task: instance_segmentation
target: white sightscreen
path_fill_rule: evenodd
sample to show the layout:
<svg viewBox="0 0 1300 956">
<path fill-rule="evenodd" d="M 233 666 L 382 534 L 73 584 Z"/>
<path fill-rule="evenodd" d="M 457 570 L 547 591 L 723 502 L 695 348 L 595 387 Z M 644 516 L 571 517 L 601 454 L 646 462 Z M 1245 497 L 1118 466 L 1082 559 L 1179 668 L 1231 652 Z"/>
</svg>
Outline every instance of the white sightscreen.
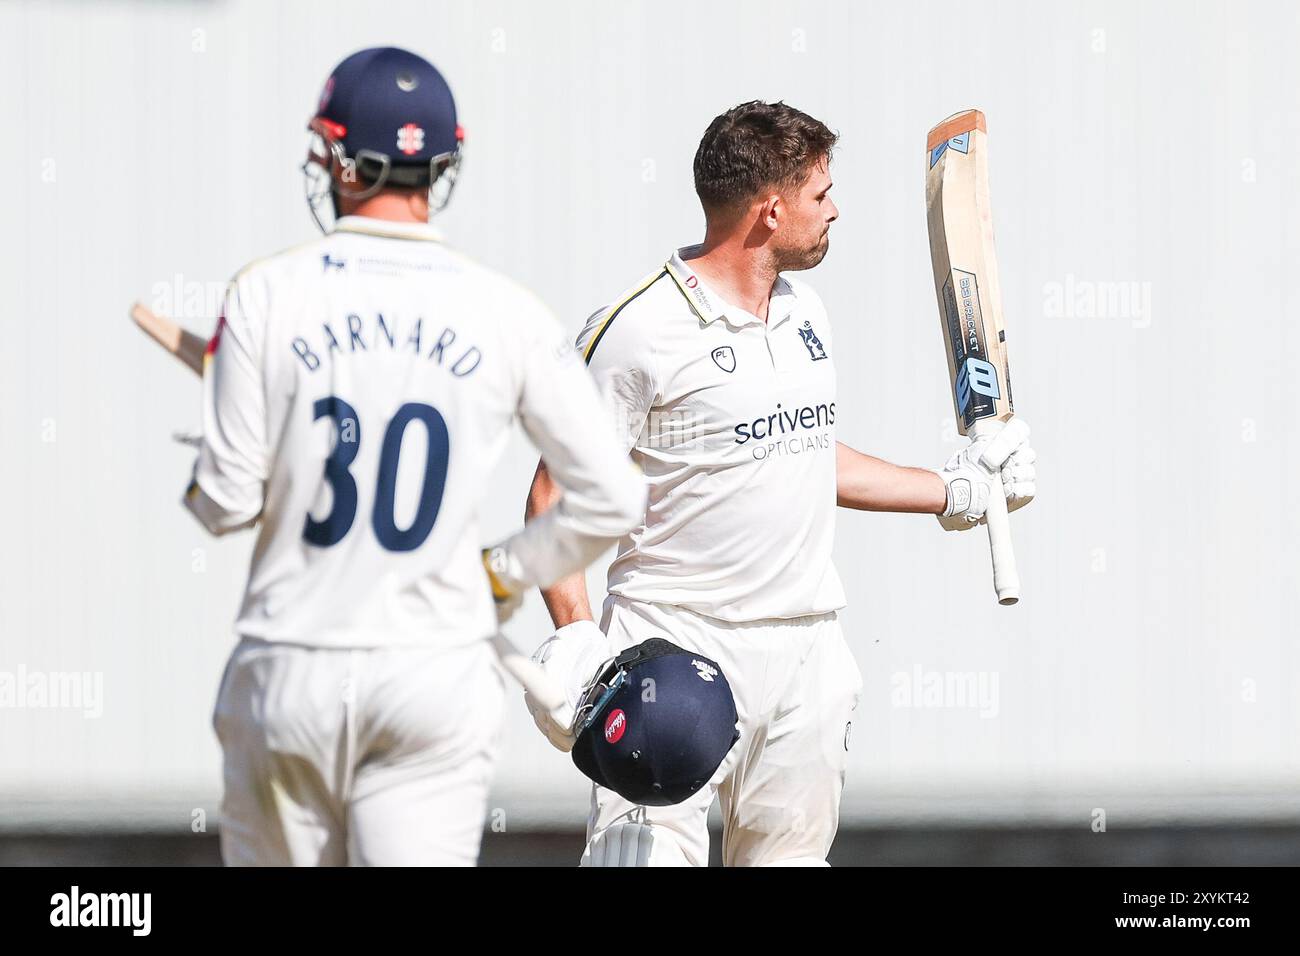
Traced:
<svg viewBox="0 0 1300 956">
<path fill-rule="evenodd" d="M 1013 520 L 1025 598 L 1015 610 L 994 604 L 984 535 L 945 536 L 931 518 L 841 513 L 836 551 L 852 602 L 843 618 L 867 685 L 854 726 L 847 818 L 1086 819 L 1096 806 L 1124 819 L 1295 815 L 1300 789 L 1294 600 L 1300 568 L 1295 363 L 1300 344 L 1289 285 L 1300 257 L 1300 7 L 1288 3 L 402 2 L 379 4 L 234 2 L 0 3 L 0 179 L 7 195 L 0 239 L 0 448 L 0 675 L 89 674 L 94 706 L 0 706 L 0 823 L 65 815 L 187 826 L 191 808 L 215 808 L 220 758 L 208 722 L 252 537 L 210 540 L 178 504 L 193 453 L 169 437 L 199 424 L 196 384 L 128 325 L 132 300 L 154 301 L 206 334 L 223 281 L 247 261 L 314 235 L 298 179 L 306 121 L 330 67 L 358 47 L 399 43 L 429 57 L 450 77 L 469 136 L 465 173 L 443 225 L 456 245 L 531 285 L 572 327 L 703 231 L 689 169 L 699 134 L 715 114 L 744 99 L 787 99 L 843 133 L 834 168 L 840 218 L 826 262 L 809 275 L 836 323 L 840 440 L 895 461 L 936 466 L 955 449 L 922 206 L 925 131 L 948 114 L 975 105 L 988 115 L 994 212 L 1016 399 L 1040 451 L 1040 500 Z M 495 804 L 513 820 L 579 823 L 586 810 L 583 780 L 511 706 Z M 535 457 L 520 438 L 497 475 L 484 521 L 490 536 L 517 525 Z M 904 707 L 896 691 L 964 675 L 983 699 Z M 545 636 L 545 613 L 535 596 L 509 629 L 525 645 Z"/>
</svg>

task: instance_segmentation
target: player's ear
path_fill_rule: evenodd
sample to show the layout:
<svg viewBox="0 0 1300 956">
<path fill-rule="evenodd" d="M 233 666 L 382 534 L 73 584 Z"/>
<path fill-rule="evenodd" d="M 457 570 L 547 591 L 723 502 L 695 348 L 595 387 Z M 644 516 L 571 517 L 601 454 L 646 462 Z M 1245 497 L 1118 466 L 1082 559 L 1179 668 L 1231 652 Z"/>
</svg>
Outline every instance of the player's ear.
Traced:
<svg viewBox="0 0 1300 956">
<path fill-rule="evenodd" d="M 760 219 L 768 229 L 775 230 L 786 215 L 784 202 L 779 194 L 773 193 L 765 197 L 760 208 Z"/>
</svg>

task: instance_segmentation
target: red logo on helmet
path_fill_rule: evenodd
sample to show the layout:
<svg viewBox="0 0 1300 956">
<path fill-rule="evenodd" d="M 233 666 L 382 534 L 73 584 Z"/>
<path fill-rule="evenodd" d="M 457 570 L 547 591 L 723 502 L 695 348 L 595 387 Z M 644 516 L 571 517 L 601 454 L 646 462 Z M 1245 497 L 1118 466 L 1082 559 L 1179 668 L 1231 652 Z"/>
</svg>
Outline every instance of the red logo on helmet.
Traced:
<svg viewBox="0 0 1300 956">
<path fill-rule="evenodd" d="M 698 284 L 698 280 L 696 276 L 692 275 L 686 279 L 685 285 L 689 288 L 694 289 Z"/>
<path fill-rule="evenodd" d="M 616 743 L 623 735 L 627 727 L 627 719 L 623 710 L 617 708 L 608 716 L 603 733 L 608 743 Z"/>
<path fill-rule="evenodd" d="M 397 134 L 397 147 L 403 154 L 413 155 L 421 151 L 424 147 L 425 134 L 423 129 L 414 123 L 408 123 L 398 129 Z"/>
</svg>

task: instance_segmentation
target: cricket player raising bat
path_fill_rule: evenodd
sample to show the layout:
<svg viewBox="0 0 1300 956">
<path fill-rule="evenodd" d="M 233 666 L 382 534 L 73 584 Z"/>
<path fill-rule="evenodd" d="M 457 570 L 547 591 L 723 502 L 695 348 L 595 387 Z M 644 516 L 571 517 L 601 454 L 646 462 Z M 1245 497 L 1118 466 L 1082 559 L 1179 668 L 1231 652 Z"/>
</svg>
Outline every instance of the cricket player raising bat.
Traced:
<svg viewBox="0 0 1300 956">
<path fill-rule="evenodd" d="M 846 598 L 831 560 L 835 508 L 937 514 L 946 528 L 972 528 L 998 495 L 1013 509 L 1033 495 L 1033 458 L 1023 421 L 984 431 L 939 470 L 897 466 L 835 441 L 836 415 L 861 413 L 836 404 L 836 346 L 827 314 L 815 291 L 793 275 L 821 263 L 838 210 L 831 197 L 830 157 L 837 138 L 824 124 L 783 103 L 750 102 L 729 110 L 709 124 L 694 159 L 695 185 L 707 219 L 703 244 L 677 251 L 623 298 L 593 315 L 578 338 L 579 349 L 617 420 L 620 440 L 649 479 L 650 499 L 639 524 L 618 544 L 599 627 L 594 621 L 583 578 L 576 574 L 543 591 L 557 631 L 534 655 L 576 702 L 611 655 L 659 636 L 717 663 L 734 693 L 740 736 L 706 786 L 675 805 L 637 806 L 606 787 L 595 786 L 584 865 L 704 865 L 708 858 L 707 813 L 714 799 L 721 799 L 725 865 L 823 865 L 837 829 L 851 720 L 862 682 L 837 620 Z M 563 500 L 546 459 L 530 492 L 529 513 L 536 522 Z M 534 707 L 539 726 L 559 748 L 572 747 L 573 731 Z M 622 712 L 604 726 L 606 738 L 632 733 Z"/>
<path fill-rule="evenodd" d="M 231 864 L 473 864 L 478 855 L 503 696 L 501 677 L 487 639 L 522 590 L 579 570 L 642 518 L 645 484 L 598 416 L 599 394 L 557 321 L 532 294 L 446 245 L 428 222 L 450 193 L 462 139 L 450 90 L 436 68 L 409 51 L 368 49 L 345 59 L 328 79 L 310 127 L 309 200 L 325 237 L 246 267 L 234 280 L 205 362 L 202 443 L 185 503 L 210 532 L 220 534 L 257 524 L 258 536 L 236 630 L 241 639 L 227 664 L 213 718 L 225 756 L 221 840 L 224 859 Z M 553 511 L 488 552 L 481 551 L 475 512 L 517 417 L 566 491 Z"/>
</svg>

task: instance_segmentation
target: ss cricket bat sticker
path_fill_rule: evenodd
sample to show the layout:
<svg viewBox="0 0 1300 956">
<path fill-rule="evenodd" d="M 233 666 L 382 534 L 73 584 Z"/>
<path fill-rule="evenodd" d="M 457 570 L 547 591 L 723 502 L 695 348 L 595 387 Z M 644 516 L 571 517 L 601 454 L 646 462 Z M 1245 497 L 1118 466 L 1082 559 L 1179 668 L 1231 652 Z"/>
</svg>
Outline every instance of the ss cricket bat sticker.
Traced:
<svg viewBox="0 0 1300 956">
<path fill-rule="evenodd" d="M 1002 394 L 995 365 L 990 362 L 978 278 L 972 273 L 953 268 L 950 272 L 943 289 L 947 337 L 953 349 L 952 366 L 956 371 L 953 387 L 958 411 L 967 429 L 978 419 L 997 416 L 996 403 Z"/>
</svg>

